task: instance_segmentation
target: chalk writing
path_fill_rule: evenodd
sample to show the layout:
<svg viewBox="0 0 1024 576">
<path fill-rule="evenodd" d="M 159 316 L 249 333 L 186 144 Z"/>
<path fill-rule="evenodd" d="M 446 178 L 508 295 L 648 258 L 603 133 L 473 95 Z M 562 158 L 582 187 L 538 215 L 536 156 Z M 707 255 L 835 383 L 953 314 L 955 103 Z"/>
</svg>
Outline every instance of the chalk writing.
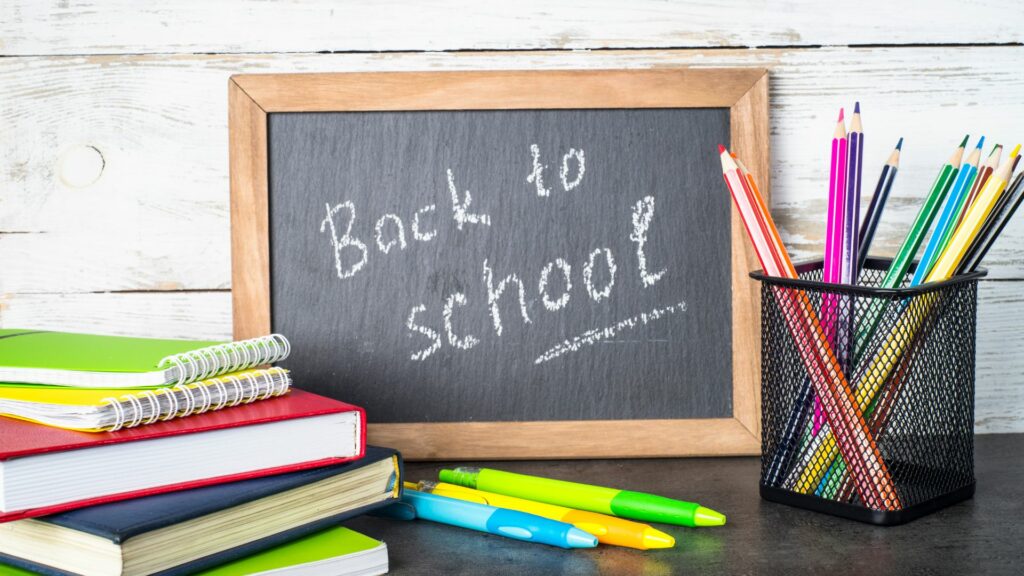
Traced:
<svg viewBox="0 0 1024 576">
<path fill-rule="evenodd" d="M 420 334 L 426 337 L 432 341 L 431 345 L 426 348 L 412 354 L 410 358 L 414 361 L 424 360 L 431 355 L 440 349 L 442 345 L 441 337 L 437 332 L 429 328 L 421 326 L 416 323 L 416 314 L 427 311 L 425 305 L 421 304 L 413 307 L 409 315 L 406 325 L 408 329 L 412 332 Z"/>
<path fill-rule="evenodd" d="M 550 190 L 544 186 L 543 177 L 543 170 L 548 167 L 540 163 L 540 150 L 538 144 L 531 144 L 530 149 L 532 156 L 532 171 L 527 177 L 527 182 L 535 184 L 537 197 L 546 197 L 550 195 Z"/>
<path fill-rule="evenodd" d="M 375 237 L 377 245 L 381 252 L 387 254 L 393 246 L 397 243 L 400 250 L 404 250 L 407 246 L 405 237 L 403 221 L 397 215 L 391 214 L 385 214 L 375 223 Z M 393 222 L 398 232 L 397 239 L 392 239 L 385 243 L 383 241 L 383 226 L 388 221 Z"/>
<path fill-rule="evenodd" d="M 678 313 L 686 311 L 686 304 L 684 300 L 676 304 L 660 308 L 628 318 L 610 326 L 603 328 L 591 329 L 571 339 L 566 340 L 543 353 L 534 360 L 534 364 L 540 364 L 568 353 L 574 352 L 591 345 L 613 338 L 622 331 L 634 329 L 648 324 L 662 318 Z"/>
<path fill-rule="evenodd" d="M 566 306 L 570 299 L 570 293 L 572 288 L 571 277 L 571 267 L 563 258 L 558 258 L 554 261 L 549 263 L 542 269 L 538 287 L 538 291 L 542 298 L 542 302 L 546 309 L 550 311 L 557 311 Z M 552 301 L 547 291 L 547 284 L 552 269 L 556 266 L 564 273 L 565 285 L 563 294 L 556 300 Z"/>
<path fill-rule="evenodd" d="M 325 231 L 325 227 L 329 225 L 336 271 L 338 278 L 343 279 L 351 277 L 357 273 L 366 263 L 368 259 L 367 246 L 363 242 L 350 236 L 353 223 L 356 217 L 355 205 L 350 201 L 346 201 L 331 208 L 329 204 L 325 204 L 327 213 L 325 219 L 321 222 L 320 229 L 321 234 Z M 345 234 L 338 239 L 334 215 L 343 208 L 347 209 L 351 214 L 347 224 Z M 346 268 L 342 264 L 342 251 L 349 246 L 353 247 L 361 252 L 359 261 Z"/>
<path fill-rule="evenodd" d="M 421 340 L 424 346 L 410 353 L 411 361 L 423 361 L 433 356 L 446 345 L 458 350 L 469 350 L 481 343 L 480 337 L 472 334 L 457 334 L 453 317 L 457 309 L 467 309 L 462 313 L 471 313 L 479 308 L 467 308 L 471 298 L 461 291 L 446 294 L 441 303 L 441 326 L 427 327 L 417 319 L 429 311 L 426 303 L 415 304 L 410 310 L 405 323 L 409 337 Z M 356 205 L 350 200 L 335 205 L 325 204 L 326 214 L 320 224 L 321 234 L 329 230 L 336 274 L 339 279 L 351 278 L 368 264 L 371 256 L 366 244 L 351 233 L 357 217 Z M 498 281 L 490 260 L 484 257 L 482 266 L 482 286 L 474 297 L 485 303 L 496 336 L 501 337 L 505 331 L 499 303 L 507 291 L 514 291 L 523 326 L 532 325 L 530 307 L 534 301 L 528 293 L 525 276 L 517 272 L 504 272 Z M 685 310 L 685 301 L 637 315 L 605 328 L 589 330 L 550 349 L 534 361 L 539 364 L 613 337 L 618 333 Z M 654 286 L 668 271 L 667 267 L 651 272 L 645 249 L 655 213 L 655 197 L 647 194 L 630 206 L 630 240 L 635 246 L 640 283 L 643 288 Z M 572 298 L 573 284 L 573 267 L 567 258 L 558 257 L 547 262 L 540 271 L 536 286 L 537 294 L 545 310 L 554 313 L 567 308 Z M 610 299 L 615 288 L 618 269 L 613 251 L 608 247 L 597 247 L 589 252 L 582 266 L 582 283 L 589 298 L 596 304 Z M 446 168 L 446 174 L 455 230 L 463 231 L 466 224 L 491 226 L 490 214 L 471 211 L 473 199 L 468 189 L 460 195 L 452 168 Z M 376 220 L 372 231 L 378 253 L 387 256 L 397 246 L 399 252 L 410 248 L 405 235 L 405 223 L 399 214 L 385 213 Z M 583 149 L 570 148 L 562 157 L 559 177 L 563 190 L 567 192 L 579 187 L 586 170 L 586 158 Z M 429 242 L 438 237 L 440 223 L 425 232 L 421 227 L 429 216 L 436 213 L 436 204 L 429 204 L 414 211 L 411 216 L 410 234 L 415 242 Z M 535 185 L 537 196 L 546 198 L 552 191 L 544 185 L 543 173 L 547 166 L 541 163 L 541 153 L 537 144 L 530 145 L 533 169 L 526 181 Z M 555 278 L 555 289 L 551 284 L 556 267 L 561 273 L 561 283 Z M 345 223 L 338 219 L 347 216 Z"/>
<path fill-rule="evenodd" d="M 610 249 L 604 248 L 598 248 L 589 254 L 588 261 L 583 270 L 583 278 L 586 289 L 591 298 L 596 302 L 600 302 L 601 300 L 610 296 L 615 280 L 615 276 L 617 268 L 615 264 L 613 255 Z M 603 252 L 604 253 L 609 276 L 607 284 L 600 290 L 596 290 L 593 285 L 593 271 L 595 264 L 595 258 Z"/>
<path fill-rule="evenodd" d="M 461 231 L 466 223 L 485 225 L 489 227 L 491 222 L 489 214 L 475 214 L 468 211 L 473 198 L 467 189 L 464 197 L 461 201 L 454 181 L 454 177 L 450 167 L 447 171 L 448 186 L 451 196 L 453 206 L 454 218 L 456 222 L 457 229 Z"/>
<path fill-rule="evenodd" d="M 413 238 L 418 241 L 427 242 L 433 239 L 437 234 L 436 229 L 425 233 L 420 231 L 420 215 L 435 211 L 435 205 L 431 204 L 416 211 L 414 215 L 411 227 L 413 234 Z"/>
<path fill-rule="evenodd" d="M 647 262 L 644 247 L 647 241 L 647 234 L 654 212 L 654 196 L 646 196 L 634 205 L 632 217 L 633 232 L 628 238 L 637 244 L 636 248 L 639 268 L 642 284 L 646 288 L 652 286 L 666 273 L 667 268 L 653 274 L 647 271 Z"/>
<path fill-rule="evenodd" d="M 563 157 L 560 173 L 560 177 L 564 190 L 569 191 L 577 187 L 581 182 L 585 172 L 585 156 L 583 150 L 578 150 L 571 148 Z M 576 177 L 571 183 L 567 180 L 569 169 L 569 161 L 571 157 L 575 157 L 577 164 L 577 172 Z"/>
<path fill-rule="evenodd" d="M 467 305 L 467 299 L 463 293 L 457 292 L 448 296 L 444 305 L 442 313 L 446 335 L 450 344 L 454 347 L 466 350 L 470 349 L 480 342 L 478 339 L 471 335 L 467 335 L 460 339 L 455 335 L 453 327 L 452 317 L 456 303 L 460 307 Z"/>
<path fill-rule="evenodd" d="M 528 313 L 525 298 L 525 288 L 523 282 L 514 274 L 510 274 L 498 283 L 497 287 L 494 286 L 493 275 L 493 271 L 488 264 L 488 262 L 485 258 L 483 265 L 483 279 L 487 289 L 487 300 L 496 334 L 500 336 L 503 330 L 498 302 L 508 283 L 515 282 L 518 286 L 518 297 L 520 310 L 524 323 L 531 323 Z"/>
</svg>

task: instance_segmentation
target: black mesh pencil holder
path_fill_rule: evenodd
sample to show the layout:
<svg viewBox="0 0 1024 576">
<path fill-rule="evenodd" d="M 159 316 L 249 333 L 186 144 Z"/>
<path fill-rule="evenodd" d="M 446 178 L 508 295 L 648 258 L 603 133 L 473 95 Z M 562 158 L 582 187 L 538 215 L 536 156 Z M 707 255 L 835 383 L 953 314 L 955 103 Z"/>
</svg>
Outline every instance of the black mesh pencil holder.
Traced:
<svg viewBox="0 0 1024 576">
<path fill-rule="evenodd" d="M 974 494 L 973 432 L 977 285 L 985 270 L 957 276 L 951 280 L 908 288 L 909 274 L 899 289 L 879 288 L 890 261 L 868 258 L 857 287 L 822 283 L 822 261 L 797 265 L 798 279 L 775 278 L 754 271 L 750 276 L 761 282 L 762 422 L 762 467 L 760 491 L 764 499 L 880 525 L 901 524 L 967 498 Z"/>
</svg>

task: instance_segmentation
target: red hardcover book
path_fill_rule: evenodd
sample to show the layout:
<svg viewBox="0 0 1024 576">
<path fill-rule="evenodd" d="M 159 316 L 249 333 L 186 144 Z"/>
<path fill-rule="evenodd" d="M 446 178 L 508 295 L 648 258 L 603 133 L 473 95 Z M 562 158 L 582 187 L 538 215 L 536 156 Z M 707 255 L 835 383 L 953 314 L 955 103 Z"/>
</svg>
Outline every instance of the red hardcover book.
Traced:
<svg viewBox="0 0 1024 576">
<path fill-rule="evenodd" d="M 294 388 L 288 395 L 255 403 L 114 432 L 96 433 L 77 432 L 0 417 L 0 522 L 49 514 L 114 501 L 333 464 L 363 457 L 365 450 L 365 414 L 362 408 Z"/>
</svg>

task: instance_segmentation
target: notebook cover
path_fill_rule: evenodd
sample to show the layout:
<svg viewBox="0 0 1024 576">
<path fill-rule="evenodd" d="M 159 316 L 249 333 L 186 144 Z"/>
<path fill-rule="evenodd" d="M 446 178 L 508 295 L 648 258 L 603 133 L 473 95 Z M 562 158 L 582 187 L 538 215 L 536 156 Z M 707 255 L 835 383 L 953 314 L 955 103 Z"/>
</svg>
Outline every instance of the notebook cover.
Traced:
<svg viewBox="0 0 1024 576">
<path fill-rule="evenodd" d="M 210 341 L 144 338 L 22 329 L 1 329 L 0 334 L 0 366 L 9 367 L 101 372 L 146 372 L 158 370 L 158 364 L 164 357 L 224 343 L 219 341 Z"/>
<path fill-rule="evenodd" d="M 277 546 L 256 554 L 201 572 L 198 576 L 243 576 L 296 567 L 327 560 L 348 561 L 351 555 L 369 551 L 382 547 L 382 542 L 345 527 L 335 526 L 289 543 Z"/>
<path fill-rule="evenodd" d="M 368 446 L 365 458 L 341 465 L 208 487 L 93 507 L 47 517 L 42 520 L 106 538 L 118 544 L 140 534 L 289 490 L 389 458 L 395 458 L 398 473 L 395 479 L 396 490 L 389 499 L 279 533 L 160 572 L 159 576 L 174 576 L 190 574 L 250 555 L 316 533 L 346 520 L 380 508 L 400 497 L 404 472 L 404 464 L 399 453 L 391 449 Z M 65 576 L 69 573 L 14 557 L 0 554 L 4 562 L 44 574 Z"/>
<path fill-rule="evenodd" d="M 74 502 L 20 511 L 11 511 L 0 514 L 0 522 L 45 515 L 116 501 L 162 493 L 334 464 L 362 457 L 365 451 L 365 413 L 362 408 L 293 388 L 287 395 L 250 404 L 114 432 L 94 433 L 71 431 L 4 417 L 0 417 L 0 460 L 66 450 L 85 449 L 96 446 L 149 439 L 335 413 L 357 411 L 360 421 L 359 448 L 356 455 L 350 458 L 334 458 L 210 478 L 93 498 Z"/>
</svg>

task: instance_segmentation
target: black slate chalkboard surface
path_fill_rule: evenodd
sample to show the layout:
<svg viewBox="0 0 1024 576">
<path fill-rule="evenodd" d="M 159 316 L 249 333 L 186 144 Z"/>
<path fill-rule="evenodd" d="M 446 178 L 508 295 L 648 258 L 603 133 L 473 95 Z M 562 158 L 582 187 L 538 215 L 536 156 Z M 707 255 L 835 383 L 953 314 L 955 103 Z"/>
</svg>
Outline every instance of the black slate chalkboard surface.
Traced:
<svg viewBox="0 0 1024 576">
<path fill-rule="evenodd" d="M 397 447 L 409 458 L 521 458 L 655 456 L 757 453 L 758 445 L 757 289 L 746 275 L 756 264 L 721 178 L 716 145 L 726 144 L 741 154 L 767 193 L 767 77 L 764 70 L 679 70 L 501 71 L 244 75 L 229 81 L 234 325 L 236 339 L 277 332 L 288 335 L 294 350 L 284 365 L 293 371 L 296 386 L 366 407 L 370 442 Z"/>
<path fill-rule="evenodd" d="M 432 422 L 726 417 L 731 414 L 731 367 L 729 196 L 723 192 L 715 148 L 688 143 L 729 141 L 729 113 L 719 109 L 671 109 L 663 110 L 578 110 L 448 111 L 274 114 L 269 117 L 270 220 L 272 325 L 291 338 L 294 352 L 286 364 L 301 387 L 364 405 L 370 422 Z"/>
</svg>

